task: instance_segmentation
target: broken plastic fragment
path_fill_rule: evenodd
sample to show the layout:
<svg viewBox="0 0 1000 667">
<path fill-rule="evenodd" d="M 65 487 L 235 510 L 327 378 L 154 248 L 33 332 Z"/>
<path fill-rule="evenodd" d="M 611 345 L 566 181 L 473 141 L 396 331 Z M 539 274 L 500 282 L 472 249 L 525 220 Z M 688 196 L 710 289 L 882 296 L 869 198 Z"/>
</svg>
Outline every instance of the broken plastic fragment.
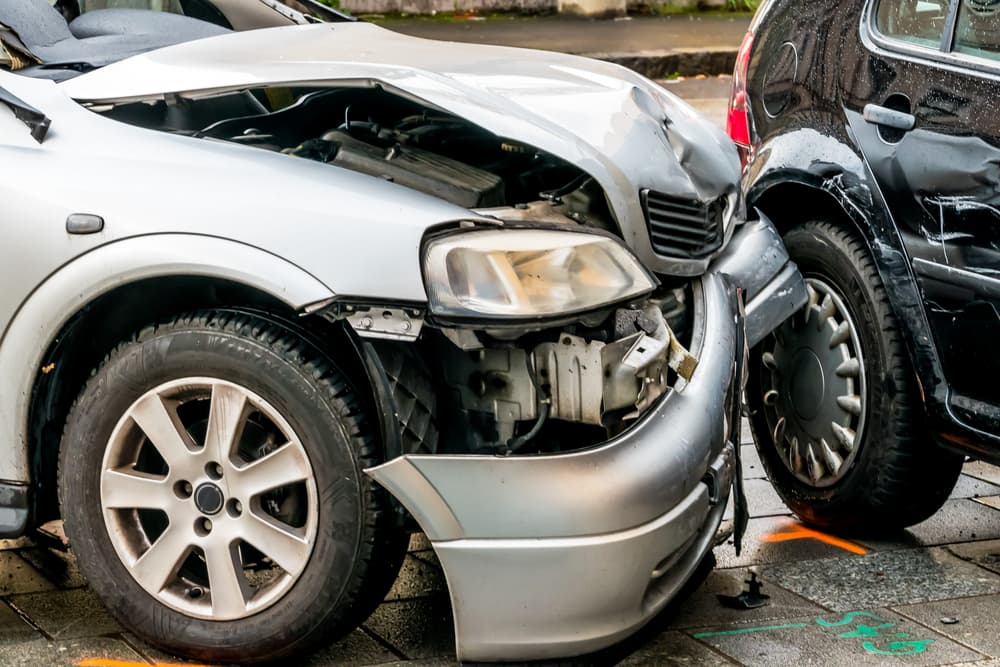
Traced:
<svg viewBox="0 0 1000 667">
<path fill-rule="evenodd" d="M 761 592 L 762 584 L 756 573 L 750 572 L 750 578 L 744 582 L 748 588 L 735 596 L 717 595 L 718 599 L 723 606 L 734 609 L 746 610 L 758 608 L 768 605 L 770 596 Z"/>
</svg>

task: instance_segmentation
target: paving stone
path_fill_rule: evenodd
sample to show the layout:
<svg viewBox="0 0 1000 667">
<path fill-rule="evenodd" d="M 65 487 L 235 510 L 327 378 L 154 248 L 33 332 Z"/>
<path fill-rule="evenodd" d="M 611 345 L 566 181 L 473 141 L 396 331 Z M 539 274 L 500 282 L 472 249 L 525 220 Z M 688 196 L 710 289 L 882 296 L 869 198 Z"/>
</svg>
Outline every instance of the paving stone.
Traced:
<svg viewBox="0 0 1000 667">
<path fill-rule="evenodd" d="M 74 554 L 41 547 L 20 550 L 18 554 L 40 572 L 51 582 L 61 589 L 79 588 L 86 586 L 86 581 L 80 571 Z"/>
<path fill-rule="evenodd" d="M 34 542 L 27 536 L 22 536 L 22 537 L 10 539 L 0 539 L 0 551 L 5 550 L 9 550 L 27 548 L 34 546 Z"/>
<path fill-rule="evenodd" d="M 13 609 L 3 602 L 0 602 L 0 645 L 10 643 L 20 642 L 43 638 L 42 635 L 33 628 L 26 622 Z"/>
<path fill-rule="evenodd" d="M 332 645 L 316 652 L 305 661 L 299 664 L 303 667 L 360 667 L 370 665 L 377 665 L 399 661 L 399 656 L 371 637 L 361 629 L 356 629 L 346 637 Z"/>
<path fill-rule="evenodd" d="M 365 627 L 381 638 L 404 656 L 417 659 L 442 657 L 454 658 L 454 636 L 452 614 L 448 598 L 442 594 L 434 597 L 383 603 L 365 623 Z"/>
<path fill-rule="evenodd" d="M 992 595 L 956 599 L 898 607 L 894 610 L 932 629 L 982 653 L 994 656 L 1000 656 L 1000 635 L 997 631 L 997 617 L 1000 610 L 1000 596 Z M 942 618 L 958 619 L 958 624 L 945 624 L 941 622 Z"/>
<path fill-rule="evenodd" d="M 427 563 L 409 554 L 405 560 L 395 583 L 385 600 L 398 600 L 421 597 L 447 592 L 447 585 L 442 570 Z"/>
<path fill-rule="evenodd" d="M 858 540 L 861 544 L 882 550 L 910 546 L 931 546 L 1000 538 L 1000 512 L 969 499 L 956 499 L 947 501 L 943 507 L 931 518 L 896 534 L 889 534 L 880 539 L 863 538 Z"/>
<path fill-rule="evenodd" d="M 947 549 L 960 558 L 974 563 L 982 567 L 1000 574 L 1000 540 L 949 545 Z"/>
<path fill-rule="evenodd" d="M 986 506 L 996 509 L 1000 510 L 1000 495 L 992 496 L 978 497 L 974 499 L 977 502 Z"/>
<path fill-rule="evenodd" d="M 0 551 L 0 592 L 2 596 L 51 590 L 55 588 L 45 577 L 14 552 L 10 551 Z"/>
<path fill-rule="evenodd" d="M 980 461 L 975 461 L 964 464 L 963 472 L 966 474 L 994 484 L 1000 485 L 1000 469 L 996 466 Z"/>
<path fill-rule="evenodd" d="M 58 641 L 39 640 L 0 647 L 0 665 L 7 667 L 37 667 L 41 665 L 48 667 L 121 667 L 132 664 L 140 665 L 146 664 L 141 656 L 123 641 L 111 638 L 89 638 L 76 640 Z"/>
<path fill-rule="evenodd" d="M 740 568 L 727 570 L 716 569 L 710 573 L 702 585 L 686 598 L 671 606 L 668 617 L 660 621 L 666 628 L 683 628 L 700 627 L 713 624 L 758 624 L 762 622 L 810 614 L 824 614 L 824 609 L 765 580 L 762 592 L 770 596 L 769 604 L 753 610 L 739 610 L 726 607 L 719 602 L 717 595 L 737 595 L 745 588 L 744 582 L 750 577 L 750 569 Z"/>
<path fill-rule="evenodd" d="M 144 657 L 155 664 L 178 665 L 190 665 L 191 661 L 181 657 L 173 655 L 153 646 L 142 639 L 131 633 L 126 632 L 121 634 L 122 639 Z"/>
<path fill-rule="evenodd" d="M 55 639 L 69 639 L 121 632 L 121 628 L 110 615 L 95 594 L 88 589 L 67 590 L 14 596 L 8 601 L 17 609 L 51 637 Z"/>
<path fill-rule="evenodd" d="M 820 605 L 839 611 L 901 605 L 967 596 L 1000 593 L 1000 577 L 958 558 L 942 548 L 887 551 L 864 555 L 785 563 L 767 567 L 762 571 L 765 578 Z"/>
<path fill-rule="evenodd" d="M 411 552 L 431 551 L 433 548 L 429 540 L 424 533 L 419 532 L 411 535 L 409 550 Z"/>
<path fill-rule="evenodd" d="M 740 441 L 741 445 L 753 445 L 754 441 L 750 427 L 749 422 L 745 417 L 741 421 L 741 437 Z"/>
<path fill-rule="evenodd" d="M 949 497 L 953 499 L 970 498 L 977 498 L 987 496 L 996 496 L 1000 495 L 1000 486 L 985 481 L 965 474 L 960 476 L 955 488 Z"/>
<path fill-rule="evenodd" d="M 747 479 L 744 483 L 745 492 L 748 500 L 748 506 L 751 517 L 788 516 L 791 512 L 774 489 L 770 482 L 765 479 Z"/>
<path fill-rule="evenodd" d="M 781 540 L 781 536 L 788 533 L 802 531 L 802 525 L 787 515 L 787 517 L 770 517 L 750 519 L 744 540 L 742 554 L 737 557 L 731 540 L 715 549 L 715 554 L 720 568 L 746 567 L 751 565 L 808 560 L 840 556 L 848 552 L 842 548 L 814 538 L 808 538 L 789 540 Z M 848 541 L 856 549 L 860 547 Z"/>
<path fill-rule="evenodd" d="M 675 631 L 669 631 L 661 634 L 627 658 L 617 663 L 618 667 L 647 667 L 660 666 L 712 667 L 734 664 L 706 646 L 683 634 Z"/>
<path fill-rule="evenodd" d="M 741 446 L 741 457 L 744 480 L 759 479 L 767 479 L 766 472 L 760 459 L 756 447 L 752 444 Z"/>
<path fill-rule="evenodd" d="M 806 616 L 756 628 L 722 626 L 698 630 L 693 636 L 747 667 L 797 667 L 801 665 L 816 665 L 827 667 L 866 665 L 882 665 L 902 663 L 905 655 L 905 665 L 939 665 L 962 661 L 973 661 L 984 657 L 976 652 L 888 610 L 876 609 L 853 617 L 829 613 L 823 616 Z M 827 628 L 818 621 L 836 625 Z"/>
</svg>

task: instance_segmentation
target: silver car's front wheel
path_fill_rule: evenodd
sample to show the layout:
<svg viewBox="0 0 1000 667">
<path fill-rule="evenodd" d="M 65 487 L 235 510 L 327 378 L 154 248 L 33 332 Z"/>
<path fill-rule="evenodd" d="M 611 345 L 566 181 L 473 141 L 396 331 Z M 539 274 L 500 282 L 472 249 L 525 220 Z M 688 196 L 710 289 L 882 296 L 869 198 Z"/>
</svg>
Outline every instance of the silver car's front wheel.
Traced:
<svg viewBox="0 0 1000 667">
<path fill-rule="evenodd" d="M 138 583 L 163 604 L 188 615 L 215 620 L 236 620 L 260 611 L 276 603 L 295 583 L 308 562 L 315 542 L 318 519 L 316 483 L 307 452 L 289 424 L 270 403 L 243 386 L 217 379 L 194 377 L 170 381 L 153 389 L 137 400 L 120 420 L 107 446 L 101 473 L 101 504 L 108 533 L 120 559 Z"/>
<path fill-rule="evenodd" d="M 250 663 L 287 659 L 338 637 L 362 622 L 384 597 L 403 560 L 409 537 L 398 529 L 386 495 L 362 471 L 385 460 L 380 444 L 369 429 L 352 385 L 315 342 L 316 336 L 280 319 L 245 313 L 221 311 L 188 315 L 144 331 L 112 352 L 86 385 L 68 417 L 60 454 L 59 493 L 66 529 L 84 575 L 123 626 L 168 651 L 201 661 Z"/>
</svg>

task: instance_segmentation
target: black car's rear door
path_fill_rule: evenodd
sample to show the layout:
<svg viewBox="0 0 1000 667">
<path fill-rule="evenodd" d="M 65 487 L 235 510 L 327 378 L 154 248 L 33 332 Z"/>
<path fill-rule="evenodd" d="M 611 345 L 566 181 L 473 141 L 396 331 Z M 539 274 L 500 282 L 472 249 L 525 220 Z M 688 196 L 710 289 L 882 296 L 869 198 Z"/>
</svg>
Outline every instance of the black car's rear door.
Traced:
<svg viewBox="0 0 1000 667">
<path fill-rule="evenodd" d="M 1000 0 L 870 0 L 861 27 L 866 63 L 843 83 L 848 117 L 854 134 L 881 189 L 902 237 L 925 297 L 926 309 L 952 392 L 951 405 L 969 421 L 988 427 L 1000 412 L 1000 356 L 995 345 L 1000 336 Z"/>
</svg>

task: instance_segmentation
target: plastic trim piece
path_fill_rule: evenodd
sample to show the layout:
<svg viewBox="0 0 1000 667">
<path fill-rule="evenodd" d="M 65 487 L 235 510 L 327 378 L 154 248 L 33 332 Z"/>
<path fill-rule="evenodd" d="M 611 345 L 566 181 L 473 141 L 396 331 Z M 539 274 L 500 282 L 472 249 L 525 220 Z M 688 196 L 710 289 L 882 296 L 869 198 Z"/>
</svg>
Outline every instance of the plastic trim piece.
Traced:
<svg viewBox="0 0 1000 667">
<path fill-rule="evenodd" d="M 20 483 L 4 481 L 0 483 L 0 538 L 11 538 L 18 537 L 24 534 L 26 529 L 30 512 L 29 507 L 28 486 Z"/>
</svg>

